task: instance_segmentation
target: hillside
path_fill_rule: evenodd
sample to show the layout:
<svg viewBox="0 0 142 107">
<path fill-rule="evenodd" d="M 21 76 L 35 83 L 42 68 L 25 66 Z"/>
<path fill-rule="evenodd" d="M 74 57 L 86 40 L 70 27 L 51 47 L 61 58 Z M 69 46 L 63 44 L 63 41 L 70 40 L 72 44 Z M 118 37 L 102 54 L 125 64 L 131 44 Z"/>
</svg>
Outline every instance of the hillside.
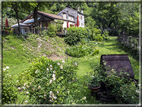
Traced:
<svg viewBox="0 0 142 107">
<path fill-rule="evenodd" d="M 64 43 L 64 39 L 57 36 L 53 38 L 47 37 L 49 36 L 42 37 L 38 35 L 30 35 L 28 38 L 24 39 L 21 37 L 19 38 L 15 35 L 4 35 L 3 38 L 3 67 L 8 66 L 9 66 L 10 70 L 12 74 L 18 74 L 16 73 L 22 71 L 22 68 L 28 68 L 30 63 L 35 59 L 33 58 L 41 57 L 39 56 L 44 56 L 48 57 L 54 61 L 57 60 L 59 60 L 67 58 L 67 55 L 65 55 L 65 48 L 68 46 Z"/>
</svg>

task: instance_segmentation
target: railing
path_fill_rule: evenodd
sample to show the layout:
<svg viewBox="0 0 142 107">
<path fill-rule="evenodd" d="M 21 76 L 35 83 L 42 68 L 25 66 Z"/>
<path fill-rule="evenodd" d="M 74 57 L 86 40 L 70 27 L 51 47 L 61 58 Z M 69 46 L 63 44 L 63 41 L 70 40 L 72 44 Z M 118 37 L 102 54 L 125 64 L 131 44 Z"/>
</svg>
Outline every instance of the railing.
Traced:
<svg viewBox="0 0 142 107">
<path fill-rule="evenodd" d="M 48 28 L 29 28 L 28 27 L 27 32 L 30 32 L 34 34 L 40 34 L 40 32 L 42 32 L 44 30 L 48 30 Z"/>
</svg>

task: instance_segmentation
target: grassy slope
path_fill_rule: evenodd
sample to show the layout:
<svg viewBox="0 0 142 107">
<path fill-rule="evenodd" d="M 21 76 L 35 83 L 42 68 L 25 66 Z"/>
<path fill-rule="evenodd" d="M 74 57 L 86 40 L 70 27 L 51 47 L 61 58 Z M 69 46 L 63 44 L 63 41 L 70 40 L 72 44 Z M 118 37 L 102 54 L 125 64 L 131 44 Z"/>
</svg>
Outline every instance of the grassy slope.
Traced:
<svg viewBox="0 0 142 107">
<path fill-rule="evenodd" d="M 19 39 L 14 35 L 10 35 L 6 36 L 3 36 L 3 66 L 9 66 L 10 68 L 9 70 L 11 75 L 14 76 L 21 72 L 25 69 L 29 67 L 30 63 L 32 62 L 34 58 L 41 56 L 47 56 L 53 53 L 55 53 L 61 56 L 66 56 L 64 52 L 67 46 L 64 42 L 64 39 L 62 38 L 56 37 L 52 38 L 45 36 L 47 37 L 40 37 L 37 35 L 32 35 L 24 41 L 23 39 Z M 117 47 L 116 42 L 117 44 L 116 37 L 111 37 L 111 38 L 109 41 L 105 42 L 101 42 L 97 44 L 96 43 L 96 48 L 99 49 L 99 54 L 94 56 L 87 56 L 80 58 L 74 58 L 68 57 L 69 59 L 68 58 L 69 61 L 73 59 L 78 60 L 79 64 L 77 72 L 78 77 L 80 81 L 84 81 L 84 79 L 82 77 L 88 72 L 93 71 L 95 67 L 94 65 L 100 63 L 100 58 L 102 54 L 127 54 L 127 53 Z M 135 78 L 139 79 L 138 61 L 134 60 L 130 55 L 129 57 L 135 74 Z M 87 92 L 81 92 L 88 98 L 91 98 L 90 93 L 87 88 L 86 91 Z M 90 99 L 88 99 L 88 102 L 86 103 L 100 103 L 94 100 L 96 99 L 94 98 Z M 18 97 L 17 104 L 22 102 L 20 101 L 22 101 L 24 97 L 20 95 Z M 91 41 L 90 43 L 95 43 L 95 41 Z M 16 82 L 16 78 L 12 77 L 14 78 L 14 82 Z M 37 46 L 42 45 L 39 47 Z"/>
</svg>

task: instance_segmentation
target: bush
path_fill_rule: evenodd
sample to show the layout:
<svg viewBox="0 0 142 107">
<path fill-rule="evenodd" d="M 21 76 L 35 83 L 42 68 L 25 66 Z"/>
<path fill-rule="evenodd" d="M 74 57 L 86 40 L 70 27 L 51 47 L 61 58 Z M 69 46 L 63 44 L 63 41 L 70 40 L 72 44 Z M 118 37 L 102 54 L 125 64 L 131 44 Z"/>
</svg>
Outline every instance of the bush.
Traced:
<svg viewBox="0 0 142 107">
<path fill-rule="evenodd" d="M 56 26 L 54 24 L 50 24 L 48 28 L 48 32 L 47 33 L 49 37 L 55 37 L 56 35 Z"/>
<path fill-rule="evenodd" d="M 109 38 L 109 32 L 106 30 L 105 30 L 102 36 L 104 40 L 108 40 Z"/>
<path fill-rule="evenodd" d="M 138 93 L 140 93 L 139 88 L 140 87 L 136 87 L 136 84 L 134 80 L 130 78 L 126 77 L 130 75 L 129 73 L 125 72 L 118 72 L 114 69 L 110 68 L 112 67 L 107 67 L 105 66 L 105 69 L 108 69 L 109 70 L 109 74 L 108 71 L 104 71 L 104 68 L 104 67 L 100 66 L 96 66 L 94 71 L 93 78 L 94 82 L 98 83 L 103 82 L 104 85 L 105 83 L 105 88 L 106 86 L 109 90 L 109 94 L 110 96 L 114 96 L 117 95 L 118 97 L 116 99 L 117 103 L 120 103 L 125 104 L 123 103 L 130 104 L 128 103 L 133 104 L 138 104 L 139 100 L 138 97 Z M 94 78 L 96 78 L 96 76 L 99 77 L 99 81 L 94 80 Z M 106 62 L 103 63 L 106 64 Z M 94 84 L 93 82 L 92 86 Z M 103 92 L 104 91 L 100 92 L 103 93 Z"/>
<path fill-rule="evenodd" d="M 60 20 L 57 20 L 56 26 L 57 30 L 57 32 L 61 32 L 62 30 L 62 26 L 64 22 Z"/>
<path fill-rule="evenodd" d="M 95 36 L 100 35 L 101 35 L 101 30 L 100 29 L 94 28 L 90 39 L 93 40 L 95 40 Z"/>
<path fill-rule="evenodd" d="M 66 43 L 70 45 L 74 45 L 81 41 L 81 39 L 86 38 L 87 38 L 88 34 L 87 30 L 85 29 L 87 28 L 75 27 L 69 27 L 71 28 L 67 28 L 66 38 L 64 39 Z"/>
<path fill-rule="evenodd" d="M 99 54 L 99 50 L 95 50 L 92 54 L 92 56 L 97 55 L 95 54 Z"/>
<path fill-rule="evenodd" d="M 40 32 L 40 35 L 43 37 L 48 35 L 48 30 L 44 30 Z"/>
<path fill-rule="evenodd" d="M 10 104 L 15 103 L 17 96 L 17 91 L 14 86 L 13 80 L 11 76 L 8 71 L 9 67 L 8 66 L 5 68 L 3 68 L 3 82 L 2 97 L 2 103 L 5 104 Z"/>
<path fill-rule="evenodd" d="M 82 95 L 79 91 L 80 86 L 76 85 L 77 81 L 76 76 L 76 70 L 78 66 L 78 63 L 75 61 L 70 62 L 72 63 L 67 63 L 64 61 L 59 61 L 53 62 L 52 60 L 48 59 L 45 57 L 41 57 L 35 60 L 35 61 L 30 67 L 27 71 L 23 72 L 22 71 L 23 75 L 21 76 L 26 76 L 23 74 L 28 74 L 30 75 L 29 78 L 22 78 L 19 76 L 19 81 L 20 87 L 24 87 L 24 91 L 28 94 L 29 98 L 28 103 L 35 104 L 73 104 L 83 102 L 86 100 L 81 98 L 83 97 Z M 25 82 L 21 81 L 20 80 L 21 79 L 25 80 Z"/>
<path fill-rule="evenodd" d="M 73 46 L 71 47 L 66 49 L 65 53 L 71 56 L 76 57 L 82 57 L 86 55 L 90 54 L 94 51 L 93 50 L 92 48 L 81 45 L 75 45 L 77 46 Z"/>
<path fill-rule="evenodd" d="M 103 36 L 102 38 L 101 34 L 96 34 L 98 35 L 93 38 L 97 41 L 103 41 Z"/>
</svg>

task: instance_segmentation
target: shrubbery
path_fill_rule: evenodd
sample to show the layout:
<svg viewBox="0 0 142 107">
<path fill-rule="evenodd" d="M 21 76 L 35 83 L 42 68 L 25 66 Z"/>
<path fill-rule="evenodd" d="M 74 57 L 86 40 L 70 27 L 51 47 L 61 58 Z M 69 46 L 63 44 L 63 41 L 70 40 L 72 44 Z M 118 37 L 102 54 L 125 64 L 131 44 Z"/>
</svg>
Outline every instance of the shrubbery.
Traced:
<svg viewBox="0 0 142 107">
<path fill-rule="evenodd" d="M 98 35 L 94 37 L 94 40 L 99 41 L 103 41 L 103 36 L 102 38 L 101 34 L 96 34 Z"/>
<path fill-rule="evenodd" d="M 95 51 L 91 48 L 84 45 L 75 45 L 77 46 L 73 46 L 71 47 L 66 49 L 65 53 L 71 56 L 76 57 L 82 57 L 93 53 L 93 55 L 98 54 L 98 51 L 95 50 Z"/>
<path fill-rule="evenodd" d="M 48 28 L 48 32 L 47 33 L 49 37 L 55 37 L 56 35 L 56 26 L 54 24 L 50 24 Z"/>
<path fill-rule="evenodd" d="M 67 28 L 66 38 L 64 39 L 66 43 L 70 45 L 74 45 L 81 41 L 81 39 L 86 38 L 87 38 L 88 34 L 87 30 L 85 29 L 87 28 L 75 27 L 69 27 L 71 28 Z"/>
<path fill-rule="evenodd" d="M 8 71 L 9 67 L 8 66 L 5 68 L 3 68 L 3 78 L 2 93 L 2 103 L 5 104 L 10 104 L 15 103 L 17 96 L 17 90 L 15 89 L 12 77 L 9 73 Z"/>
<path fill-rule="evenodd" d="M 102 36 L 104 40 L 108 40 L 109 38 L 109 33 L 106 29 L 103 34 L 102 35 Z"/>
<path fill-rule="evenodd" d="M 62 30 L 62 25 L 64 22 L 60 20 L 57 20 L 56 24 L 57 32 L 61 32 Z"/>
<path fill-rule="evenodd" d="M 79 92 L 81 85 L 80 86 L 76 84 L 77 82 L 76 74 L 76 70 L 78 66 L 78 62 L 74 61 L 73 61 L 70 63 L 68 63 L 63 60 L 62 62 L 60 61 L 53 62 L 52 60 L 48 59 L 45 57 L 41 57 L 35 60 L 35 61 L 28 70 L 21 73 L 20 74 L 18 78 L 19 78 L 19 84 L 18 82 L 19 89 L 20 89 L 24 90 L 25 94 L 26 94 L 29 96 L 29 100 L 27 101 L 26 102 L 30 104 L 69 104 L 82 103 L 87 100 L 86 99 L 84 96 L 82 96 L 81 92 Z"/>
<path fill-rule="evenodd" d="M 114 69 L 113 69 L 110 67 L 105 66 L 105 68 L 109 70 L 109 72 L 104 70 L 104 67 L 100 66 L 93 65 L 96 66 L 93 74 L 90 74 L 94 76 L 93 77 L 91 80 L 92 83 L 91 84 L 89 83 L 90 86 L 92 86 L 96 84 L 97 84 L 97 87 L 99 83 L 103 83 L 102 86 L 103 84 L 102 88 L 105 84 L 105 86 L 107 90 L 106 90 L 107 92 L 109 88 L 109 94 L 108 92 L 107 94 L 104 91 L 104 89 L 100 89 L 101 91 L 100 92 L 106 96 L 109 95 L 108 96 L 117 96 L 116 99 L 117 103 L 128 104 L 138 104 L 139 100 L 138 98 L 140 91 L 139 87 L 136 87 L 136 83 L 133 79 L 126 77 L 130 75 L 128 72 L 118 72 Z M 102 99 L 106 97 L 101 96 L 103 97 Z M 96 79 L 98 80 L 100 81 L 96 81 Z M 106 62 L 103 63 L 106 64 Z"/>
<path fill-rule="evenodd" d="M 94 27 L 93 32 L 90 39 L 93 40 L 95 40 L 95 37 L 99 35 L 101 35 L 101 30 L 99 29 L 95 28 Z"/>
</svg>

